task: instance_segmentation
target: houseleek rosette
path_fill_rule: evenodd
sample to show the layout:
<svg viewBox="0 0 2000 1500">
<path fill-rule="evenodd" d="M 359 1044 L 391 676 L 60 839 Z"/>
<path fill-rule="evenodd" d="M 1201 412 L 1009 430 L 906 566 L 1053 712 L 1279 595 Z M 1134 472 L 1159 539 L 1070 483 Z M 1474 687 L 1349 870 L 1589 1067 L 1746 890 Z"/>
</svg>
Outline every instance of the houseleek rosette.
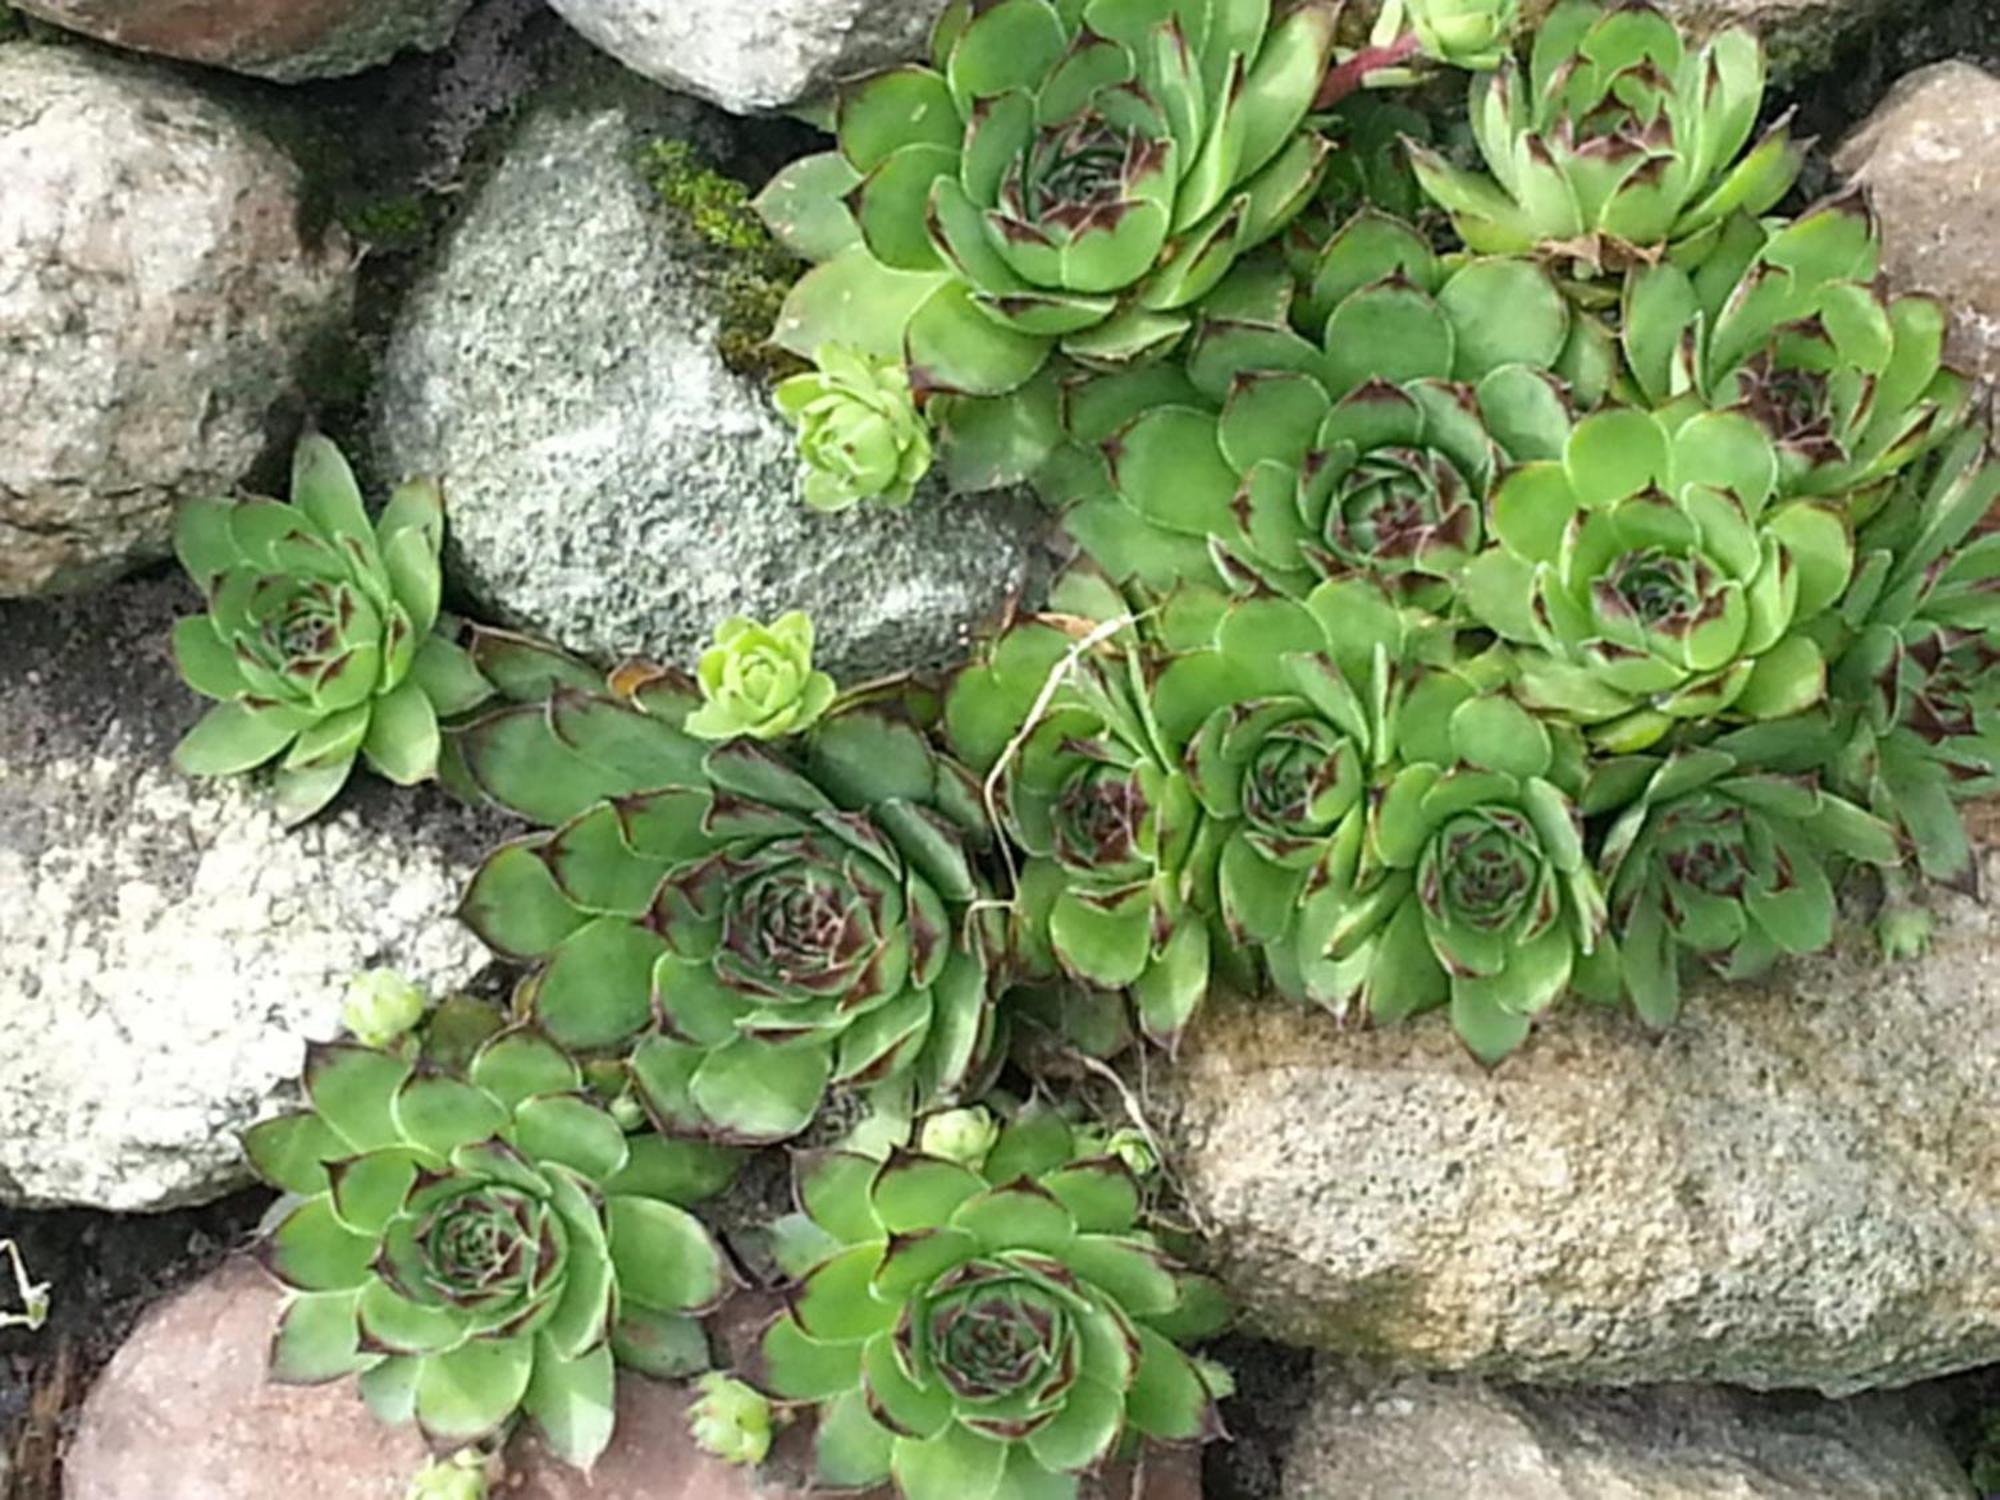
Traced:
<svg viewBox="0 0 2000 1500">
<path fill-rule="evenodd" d="M 1337 6 L 1313 0 L 1282 10 L 1208 0 L 1006 0 L 980 6 L 957 0 L 942 13 L 929 66 L 899 67 L 844 90 L 837 109 L 838 150 L 793 164 L 758 200 L 778 239 L 819 266 L 797 286 L 779 323 L 778 339 L 804 355 L 831 341 L 904 361 L 917 388 L 994 397 L 1017 389 L 1059 348 L 1075 360 L 1114 365 L 1161 355 L 1182 337 L 1194 306 L 1245 252 L 1278 233 L 1314 192 L 1328 147 L 1302 126 L 1330 59 Z"/>
<path fill-rule="evenodd" d="M 1741 215 L 1730 220 L 1715 251 L 1692 273 L 1669 262 L 1632 269 L 1624 289 L 1621 336 L 1631 372 L 1649 401 L 1660 406 L 1692 390 L 1714 408 L 1741 407 L 1766 427 L 1781 459 L 1781 493 L 1836 498 L 1857 521 L 1865 520 L 1902 468 L 1957 429 L 1970 401 L 1970 382 L 1942 365 L 1947 318 L 1942 303 L 1921 295 L 1888 296 L 1877 284 L 1881 247 L 1875 219 L 1858 193 L 1848 193 L 1787 224 L 1769 228 Z"/>
<path fill-rule="evenodd" d="M 461 650 L 432 630 L 439 617 L 442 510 L 437 485 L 421 480 L 397 489 L 378 520 L 371 522 L 348 464 L 329 440 L 310 434 L 294 452 L 291 504 L 267 500 L 188 502 L 178 515 L 175 543 L 178 559 L 204 595 L 209 613 L 181 620 L 173 632 L 173 655 L 184 679 L 198 692 L 219 701 L 176 747 L 175 763 L 191 775 L 219 776 L 243 773 L 279 757 L 275 780 L 280 812 L 287 824 L 310 818 L 339 792 L 358 757 L 390 780 L 407 785 L 435 775 L 440 745 L 439 719 L 473 708 L 491 692 Z"/>
<path fill-rule="evenodd" d="M 1601 857 L 1624 987 L 1639 1015 L 1656 1026 L 1668 1024 L 1680 1013 L 1683 955 L 1698 959 L 1731 980 L 1758 977 L 1782 954 L 1818 953 L 1832 943 L 1837 860 L 1892 866 L 1901 856 L 1892 826 L 1820 788 L 1813 778 L 1782 776 L 1739 765 L 1735 756 L 1716 748 L 1698 748 L 1665 758 L 1610 762 L 1603 779 L 1617 784 L 1645 774 L 1644 785 L 1607 832 Z"/>
<path fill-rule="evenodd" d="M 773 395 L 780 411 L 796 424 L 803 468 L 802 487 L 805 503 L 820 511 L 840 511 L 866 500 L 897 507 L 908 504 L 931 465 L 932 447 L 928 425 L 914 404 L 908 375 L 898 360 L 873 358 L 835 344 L 815 351 L 816 369 L 780 381 Z"/>
<path fill-rule="evenodd" d="M 1016 624 L 957 676 L 946 703 L 945 724 L 956 753 L 989 781 L 1006 835 L 1027 856 L 1018 873 L 1013 925 L 1017 963 L 1034 979 L 1063 975 L 1098 990 L 1130 990 L 1146 1034 L 1163 1043 L 1176 1039 L 1207 993 L 1214 953 L 1209 923 L 1217 837 L 1187 779 L 1185 741 L 1225 690 L 1205 663 L 1180 659 L 1151 623 L 1136 622 L 1123 595 L 1093 570 L 1077 567 L 1060 579 L 1045 616 Z"/>
<path fill-rule="evenodd" d="M 415 1420 L 433 1443 L 446 1450 L 489 1439 L 519 1413 L 533 1419 L 558 1457 L 586 1469 L 609 1443 L 613 1421 L 614 1354 L 662 1374 L 686 1374 L 706 1357 L 691 1319 L 718 1304 L 731 1282 L 716 1241 L 682 1204 L 726 1185 L 731 1163 L 711 1150 L 651 1136 L 631 1137 L 585 1092 L 577 1063 L 538 1032 L 513 1029 L 484 1044 L 461 1079 L 398 1055 L 346 1044 L 313 1048 L 305 1073 L 306 1108 L 253 1126 L 244 1142 L 256 1170 L 292 1197 L 262 1245 L 266 1265 L 288 1289 L 272 1349 L 272 1375 L 283 1382 L 318 1383 L 357 1373 L 370 1409 L 387 1422 Z"/>
<path fill-rule="evenodd" d="M 580 1048 L 623 1047 L 646 1031 L 632 1062 L 646 1104 L 668 1129 L 746 1141 L 780 1140 L 806 1127 L 829 1085 L 908 1084 L 928 1099 L 946 1098 L 966 1081 L 993 1040 L 987 939 L 965 914 L 982 890 L 968 851 L 987 835 L 966 774 L 933 751 L 912 727 L 867 710 L 820 720 L 789 757 L 746 737 L 709 748 L 677 727 L 692 706 L 685 682 L 669 674 L 626 674 L 620 699 L 561 689 L 468 726 L 456 744 L 468 780 L 491 800 L 554 828 L 501 846 L 476 872 L 460 914 L 497 953 L 535 966 L 521 1001 L 561 1041 Z"/>
<path fill-rule="evenodd" d="M 1572 391 L 1602 392 L 1604 348 L 1586 332 L 1545 270 L 1526 260 L 1489 257 L 1447 268 L 1411 226 L 1365 210 L 1334 235 L 1314 259 L 1309 280 L 1239 278 L 1195 339 L 1185 373 L 1108 376 L 1072 390 L 1067 411 L 1077 438 L 1102 444 L 1101 482 L 1080 486 L 1067 514 L 1070 530 L 1114 571 L 1161 587 L 1186 577 L 1223 577 L 1303 597 L 1322 579 L 1368 571 L 1390 582 L 1407 600 L 1440 609 L 1450 602 L 1456 577 L 1484 541 L 1486 497 L 1505 464 L 1558 454 L 1569 432 Z"/>
<path fill-rule="evenodd" d="M 1466 1047 L 1491 1066 L 1525 1040 L 1537 1018 L 1560 998 L 1601 950 L 1605 925 L 1604 899 L 1586 856 L 1577 806 L 1552 778 L 1573 759 L 1542 724 L 1516 703 L 1447 672 L 1428 677 L 1400 708 L 1399 754 L 1405 761 L 1376 804 L 1366 848 L 1309 897 L 1301 922 L 1323 937 L 1325 961 L 1353 987 L 1371 1018 L 1393 1021 L 1443 1004 Z"/>
<path fill-rule="evenodd" d="M 1731 214 L 1760 215 L 1776 204 L 1797 178 L 1805 155 L 1780 121 L 1746 153 L 1759 118 L 1766 78 L 1765 58 L 1756 39 L 1741 26 L 1724 29 L 1696 50 L 1667 16 L 1651 4 L 1564 0 L 1541 22 L 1526 75 L 1511 59 L 1473 81 L 1469 118 L 1489 176 L 1461 170 L 1430 149 L 1412 144 L 1411 157 L 1425 191 L 1450 214 L 1460 237 L 1475 252 L 1509 254 L 1547 248 L 1592 269 L 1651 260 L 1664 250 L 1698 259 Z"/>
<path fill-rule="evenodd" d="M 1083 1156 L 1073 1130 L 1050 1110 L 1032 1110 L 1008 1125 L 981 1169 L 928 1155 L 896 1153 L 885 1162 L 841 1152 L 801 1158 L 796 1172 L 800 1214 L 778 1226 L 777 1243 L 797 1286 L 761 1341 L 764 1386 L 774 1397 L 815 1406 L 817 1484 L 856 1490 L 892 1481 L 905 1500 L 994 1500 L 1001 1496 L 1075 1497 L 1082 1477 L 1142 1438 L 1185 1445 L 1218 1436 L 1216 1376 L 1177 1345 L 1219 1330 L 1222 1302 L 1213 1284 L 1180 1270 L 1138 1224 L 1142 1195 L 1128 1168 L 1111 1156 Z"/>
<path fill-rule="evenodd" d="M 1678 421 L 1637 410 L 1608 409 L 1578 422 L 1559 460 L 1527 464 L 1511 472 L 1493 496 L 1492 522 L 1499 541 L 1465 573 L 1466 603 L 1478 619 L 1520 644 L 1521 695 L 1533 705 L 1588 727 L 1594 743 L 1613 751 L 1644 750 L 1680 723 L 1721 718 L 1775 719 L 1803 712 L 1824 697 L 1825 653 L 1808 627 L 1842 595 L 1852 573 L 1853 545 L 1847 522 L 1834 507 L 1813 501 L 1776 502 L 1778 459 L 1765 430 L 1742 412 L 1704 413 Z"/>
<path fill-rule="evenodd" d="M 768 741 L 804 731 L 825 714 L 837 694 L 832 677 L 813 668 L 814 626 L 804 611 L 787 611 L 768 626 L 742 616 L 730 617 L 715 628 L 715 645 L 703 653 L 696 672 L 704 702 L 684 719 L 685 732 L 702 739 L 723 740 L 743 736 Z"/>
</svg>

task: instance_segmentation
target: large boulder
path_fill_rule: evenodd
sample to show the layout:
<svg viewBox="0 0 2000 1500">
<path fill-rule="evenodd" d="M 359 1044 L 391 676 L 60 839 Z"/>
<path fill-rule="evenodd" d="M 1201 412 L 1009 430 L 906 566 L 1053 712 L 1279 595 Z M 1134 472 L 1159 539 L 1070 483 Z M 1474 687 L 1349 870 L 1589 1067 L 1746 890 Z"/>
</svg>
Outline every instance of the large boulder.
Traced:
<svg viewBox="0 0 2000 1500">
<path fill-rule="evenodd" d="M 715 117 L 604 66 L 609 76 L 534 107 L 400 316 L 377 391 L 380 447 L 386 468 L 443 476 L 451 519 L 450 556 L 455 575 L 489 615 L 606 661 L 630 654 L 689 663 L 722 617 L 806 608 L 818 623 L 823 664 L 847 678 L 945 661 L 962 654 L 969 630 L 1001 609 L 1029 577 L 1044 519 L 1026 499 L 950 499 L 926 491 L 905 511 L 865 507 L 829 517 L 799 504 L 792 439 L 760 382 L 733 373 L 717 350 L 728 258 L 697 242 L 659 204 L 634 165 L 650 140 L 690 134 L 715 149 Z"/>
<path fill-rule="evenodd" d="M 778 108 L 821 92 L 836 81 L 917 55 L 945 0 L 770 0 L 754 5 L 732 0 L 551 0 L 552 6 L 584 36 L 634 70 L 674 89 L 705 98 L 737 113 Z"/>
<path fill-rule="evenodd" d="M 0 1204 L 151 1210 L 215 1198 L 248 1180 L 235 1133 L 287 1100 L 308 1040 L 335 1034 L 345 981 L 360 967 L 389 963 L 436 987 L 467 981 L 483 966 L 479 944 L 451 918 L 458 890 L 491 831 L 433 791 L 409 794 L 369 780 L 351 787 L 332 816 L 288 834 L 257 786 L 190 782 L 167 763 L 173 743 L 203 707 L 177 680 L 164 644 L 174 617 L 200 607 L 191 590 L 178 581 L 129 583 L 79 602 L 0 604 L 0 1003 Z"/>
<path fill-rule="evenodd" d="M 1282 1492 L 1287 1500 L 1431 1500 L 1454 1494 L 1482 1500 L 1935 1500 L 1966 1500 L 1966 1477 L 1923 1404 L 1902 1395 L 1861 1397 L 1844 1403 L 1685 1386 L 1616 1392 L 1497 1387 L 1451 1378 L 1368 1379 L 1326 1363 L 1317 1376 L 1310 1409 L 1289 1450 Z"/>
<path fill-rule="evenodd" d="M 1972 899 L 1940 897 L 1943 920 L 1928 958 L 1888 965 L 1859 934 L 1842 953 L 1791 965 L 1763 984 L 1703 986 L 1674 1030 L 1655 1036 L 1630 1017 L 1572 1004 L 1554 1014 L 1530 1044 L 1490 1074 L 1470 1059 L 1436 1016 L 1384 1030 L 1349 1029 L 1275 1000 L 1227 1005 L 1198 1023 L 1177 1065 L 1152 1080 L 1194 1220 L 1215 1234 L 1215 1263 L 1259 1331 L 1279 1340 L 1413 1368 L 1555 1384 L 1708 1381 L 1845 1394 L 2000 1361 L 2000 922 Z"/>
<path fill-rule="evenodd" d="M 66 28 L 121 47 L 217 66 L 282 82 L 349 75 L 383 63 L 404 48 L 435 48 L 444 44 L 472 0 L 14 0 L 19 9 Z"/>
<path fill-rule="evenodd" d="M 201 94 L 154 71 L 78 48 L 15 44 L 0 53 L 0 392 L 0 598 L 82 588 L 165 553 L 177 500 L 230 490 L 272 445 L 274 419 L 314 338 L 346 317 L 352 294 L 351 258 L 337 230 L 315 245 L 301 236 L 298 174 L 288 159 Z"/>
<path fill-rule="evenodd" d="M 1864 187 L 1882 222 L 1885 245 L 1884 270 L 1897 289 L 1925 291 L 1943 297 L 1953 312 L 1949 357 L 1989 384 L 2000 378 L 2000 186 L 1988 179 L 1996 147 L 2000 147 L 2000 77 L 1967 62 L 1945 62 L 1913 72 L 1900 80 L 1874 112 L 1840 147 L 1834 159 L 1837 172 Z"/>
</svg>

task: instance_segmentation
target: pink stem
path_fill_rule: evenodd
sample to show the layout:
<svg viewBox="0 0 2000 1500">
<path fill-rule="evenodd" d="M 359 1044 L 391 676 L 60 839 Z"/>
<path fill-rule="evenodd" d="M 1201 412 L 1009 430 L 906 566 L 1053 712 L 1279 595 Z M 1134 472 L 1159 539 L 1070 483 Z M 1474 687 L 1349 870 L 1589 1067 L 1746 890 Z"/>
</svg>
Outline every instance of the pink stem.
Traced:
<svg viewBox="0 0 2000 1500">
<path fill-rule="evenodd" d="M 1420 40 L 1412 31 L 1404 35 L 1388 46 L 1363 49 L 1331 70 L 1314 102 L 1315 110 L 1327 109 L 1348 95 L 1365 86 L 1369 75 L 1377 71 L 1395 67 L 1406 61 L 1419 50 Z"/>
</svg>

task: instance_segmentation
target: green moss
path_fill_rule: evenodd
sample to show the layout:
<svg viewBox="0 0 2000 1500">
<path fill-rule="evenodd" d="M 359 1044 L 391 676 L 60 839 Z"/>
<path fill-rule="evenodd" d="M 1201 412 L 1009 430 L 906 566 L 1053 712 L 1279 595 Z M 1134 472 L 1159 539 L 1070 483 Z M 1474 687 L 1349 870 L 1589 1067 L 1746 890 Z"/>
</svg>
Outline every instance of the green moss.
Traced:
<svg viewBox="0 0 2000 1500">
<path fill-rule="evenodd" d="M 650 143 L 641 155 L 641 172 L 664 208 L 694 247 L 714 258 L 720 268 L 720 329 L 716 343 L 726 365 L 737 373 L 775 380 L 806 367 L 804 362 L 771 343 L 771 335 L 786 295 L 804 266 L 774 241 L 751 205 L 751 194 L 743 184 L 716 171 L 684 140 L 666 139 Z"/>
<path fill-rule="evenodd" d="M 26 27 L 21 17 L 10 8 L 0 6 L 0 43 L 22 39 L 26 33 Z"/>
<path fill-rule="evenodd" d="M 416 250 L 428 245 L 434 226 L 432 200 L 414 192 L 344 203 L 338 211 L 342 224 L 358 239 L 374 248 L 397 251 Z"/>
</svg>

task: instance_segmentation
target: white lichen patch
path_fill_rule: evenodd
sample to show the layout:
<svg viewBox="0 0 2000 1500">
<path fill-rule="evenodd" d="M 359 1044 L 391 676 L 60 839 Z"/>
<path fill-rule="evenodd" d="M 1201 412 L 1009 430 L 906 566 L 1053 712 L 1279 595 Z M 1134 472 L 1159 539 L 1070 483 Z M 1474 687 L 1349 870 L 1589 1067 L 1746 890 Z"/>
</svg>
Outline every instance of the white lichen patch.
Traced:
<svg viewBox="0 0 2000 1500">
<path fill-rule="evenodd" d="M 246 1181 L 236 1133 L 289 1097 L 308 1039 L 334 1035 L 345 981 L 361 967 L 386 963 L 433 987 L 465 982 L 482 966 L 483 950 L 450 914 L 465 872 L 405 826 L 368 826 L 351 810 L 288 834 L 254 787 L 191 783 L 172 771 L 101 755 L 0 768 L 0 807 L 30 810 L 35 824 L 0 840 L 0 1199 L 27 1206 L 77 1204 L 146 1211 L 209 1199 Z"/>
</svg>

